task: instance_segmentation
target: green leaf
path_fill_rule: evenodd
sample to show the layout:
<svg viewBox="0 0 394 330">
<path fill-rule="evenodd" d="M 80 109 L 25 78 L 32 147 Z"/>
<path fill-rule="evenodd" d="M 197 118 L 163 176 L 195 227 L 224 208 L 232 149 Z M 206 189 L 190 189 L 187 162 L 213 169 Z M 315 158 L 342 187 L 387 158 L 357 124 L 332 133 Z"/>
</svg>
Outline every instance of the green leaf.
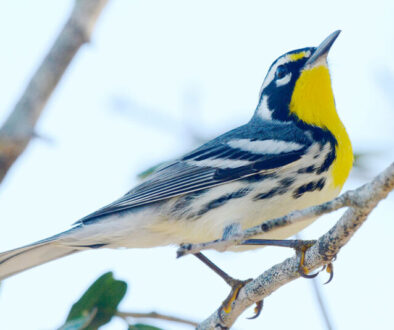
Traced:
<svg viewBox="0 0 394 330">
<path fill-rule="evenodd" d="M 127 288 L 126 282 L 117 280 L 114 280 L 112 272 L 108 272 L 97 279 L 87 290 L 83 295 L 72 307 L 67 318 L 66 323 L 77 320 L 91 314 L 95 309 L 96 312 L 93 318 L 90 322 L 79 329 L 87 329 L 91 330 L 96 329 L 100 326 L 108 323 L 115 314 L 117 310 L 118 305 L 125 295 Z M 71 328 L 75 330 L 79 328 Z"/>
<path fill-rule="evenodd" d="M 84 329 L 90 324 L 97 312 L 97 308 L 91 311 L 91 313 L 72 320 L 66 322 L 62 327 L 58 328 L 58 330 L 77 330 Z"/>
<path fill-rule="evenodd" d="M 129 330 L 162 330 L 162 329 L 152 326 L 144 324 L 136 323 L 138 324 L 130 325 L 128 329 Z"/>
<path fill-rule="evenodd" d="M 148 177 L 154 173 L 155 173 L 158 168 L 160 168 L 163 164 L 170 163 L 168 162 L 161 162 L 149 168 L 138 174 L 137 173 L 137 178 L 141 180 L 142 180 Z"/>
</svg>

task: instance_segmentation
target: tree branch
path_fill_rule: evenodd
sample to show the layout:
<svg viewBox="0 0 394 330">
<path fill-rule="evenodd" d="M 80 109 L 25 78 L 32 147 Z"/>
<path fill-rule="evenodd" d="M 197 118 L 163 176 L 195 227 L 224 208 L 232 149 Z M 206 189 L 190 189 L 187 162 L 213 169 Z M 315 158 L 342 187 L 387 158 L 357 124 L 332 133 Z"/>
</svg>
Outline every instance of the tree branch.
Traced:
<svg viewBox="0 0 394 330">
<path fill-rule="evenodd" d="M 176 322 L 190 325 L 194 327 L 195 327 L 199 324 L 198 323 L 185 319 L 173 316 L 167 315 L 162 314 L 154 312 L 146 313 L 126 312 L 117 312 L 116 315 L 124 319 L 131 318 L 150 318 L 164 320 Z"/>
<path fill-rule="evenodd" d="M 327 233 L 320 237 L 312 247 L 307 250 L 305 258 L 305 264 L 310 271 L 330 263 L 340 250 L 350 239 L 367 218 L 370 213 L 377 205 L 383 199 L 394 189 L 394 162 L 389 167 L 371 181 L 353 191 L 349 191 L 330 202 L 291 213 L 287 216 L 275 219 L 269 221 L 270 225 L 266 228 L 263 224 L 244 231 L 233 237 L 203 244 L 185 245 L 179 249 L 178 255 L 193 253 L 209 248 L 222 249 L 241 242 L 250 237 L 270 230 L 303 220 L 309 217 L 323 214 L 347 206 L 348 208 L 338 221 Z M 294 256 L 272 267 L 252 281 L 247 284 L 241 289 L 237 298 L 233 303 L 232 310 L 228 313 L 221 312 L 221 317 L 216 310 L 207 320 L 199 324 L 198 329 L 213 329 L 217 328 L 224 329 L 231 327 L 241 313 L 253 304 L 263 299 L 282 286 L 300 276 L 298 271 L 299 263 L 299 258 Z"/>
<path fill-rule="evenodd" d="M 28 84 L 20 99 L 3 125 L 0 129 L 0 183 L 2 182 L 9 169 L 26 148 L 31 138 L 35 136 L 35 126 L 50 96 L 54 90 L 68 66 L 81 46 L 89 41 L 92 31 L 99 16 L 108 0 L 76 0 L 71 15 L 48 53 Z"/>
<path fill-rule="evenodd" d="M 242 232 L 238 232 L 228 237 L 208 242 L 193 244 L 182 244 L 177 251 L 177 256 L 180 257 L 190 254 L 194 254 L 203 250 L 212 249 L 224 252 L 227 248 L 241 243 L 247 239 L 257 235 L 260 235 L 279 228 L 283 227 L 337 210 L 344 207 L 363 207 L 364 200 L 369 198 L 374 191 L 381 191 L 383 183 L 381 177 L 383 174 L 385 179 L 391 183 L 390 179 L 394 172 L 394 162 L 382 173 L 369 183 L 365 184 L 357 189 L 348 191 L 331 201 L 304 209 L 294 211 L 284 216 L 266 221 L 259 225 L 249 228 Z M 393 189 L 390 185 L 389 192 Z M 364 196 L 363 198 L 359 196 Z"/>
</svg>

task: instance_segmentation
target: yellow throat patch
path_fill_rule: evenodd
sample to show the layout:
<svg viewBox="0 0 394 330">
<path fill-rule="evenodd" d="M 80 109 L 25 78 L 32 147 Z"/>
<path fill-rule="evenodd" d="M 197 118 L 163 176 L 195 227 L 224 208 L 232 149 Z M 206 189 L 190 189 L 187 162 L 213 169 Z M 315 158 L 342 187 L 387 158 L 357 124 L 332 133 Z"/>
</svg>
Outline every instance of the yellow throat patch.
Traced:
<svg viewBox="0 0 394 330">
<path fill-rule="evenodd" d="M 306 70 L 302 72 L 295 85 L 290 104 L 289 110 L 296 115 L 299 119 L 308 124 L 329 130 L 333 134 L 337 141 L 336 152 L 336 158 L 333 163 L 332 168 L 333 184 L 337 187 L 342 187 L 348 176 L 353 164 L 353 154 L 350 140 L 344 126 L 340 120 L 336 110 L 329 71 L 325 65 L 320 65 Z"/>
</svg>

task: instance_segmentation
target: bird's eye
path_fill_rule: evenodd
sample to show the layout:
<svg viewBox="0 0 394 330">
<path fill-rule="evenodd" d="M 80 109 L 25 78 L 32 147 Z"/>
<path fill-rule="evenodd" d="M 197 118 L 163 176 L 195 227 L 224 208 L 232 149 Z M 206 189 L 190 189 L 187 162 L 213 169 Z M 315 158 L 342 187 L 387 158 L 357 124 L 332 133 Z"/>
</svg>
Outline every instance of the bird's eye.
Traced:
<svg viewBox="0 0 394 330">
<path fill-rule="evenodd" d="M 284 77 L 288 72 L 287 68 L 283 65 L 279 65 L 277 69 L 275 74 L 277 79 L 280 79 Z"/>
</svg>

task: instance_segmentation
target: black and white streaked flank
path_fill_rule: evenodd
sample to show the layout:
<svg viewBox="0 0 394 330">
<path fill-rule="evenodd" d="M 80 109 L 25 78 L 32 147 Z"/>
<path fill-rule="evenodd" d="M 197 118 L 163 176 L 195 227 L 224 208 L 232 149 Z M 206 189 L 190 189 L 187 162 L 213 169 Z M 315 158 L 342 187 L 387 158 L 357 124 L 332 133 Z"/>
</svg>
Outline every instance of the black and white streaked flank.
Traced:
<svg viewBox="0 0 394 330">
<path fill-rule="evenodd" d="M 301 122 L 288 110 L 293 89 L 303 67 L 316 48 L 305 48 L 284 54 L 273 63 L 263 83 L 257 108 L 251 120 L 246 124 L 230 131 L 212 140 L 175 161 L 162 167 L 140 184 L 119 199 L 76 222 L 70 230 L 28 246 L 0 254 L 0 279 L 34 266 L 84 249 L 105 247 L 112 248 L 126 247 L 135 248 L 160 246 L 172 244 L 205 242 L 221 237 L 225 228 L 233 224 L 238 224 L 244 229 L 293 211 L 329 200 L 336 196 L 341 188 L 332 184 L 331 168 L 336 156 L 337 140 L 328 130 Z M 268 233 L 264 238 L 286 238 L 296 233 L 315 219 L 311 219 L 304 222 Z M 253 248 L 245 246 L 234 250 Z"/>
</svg>

